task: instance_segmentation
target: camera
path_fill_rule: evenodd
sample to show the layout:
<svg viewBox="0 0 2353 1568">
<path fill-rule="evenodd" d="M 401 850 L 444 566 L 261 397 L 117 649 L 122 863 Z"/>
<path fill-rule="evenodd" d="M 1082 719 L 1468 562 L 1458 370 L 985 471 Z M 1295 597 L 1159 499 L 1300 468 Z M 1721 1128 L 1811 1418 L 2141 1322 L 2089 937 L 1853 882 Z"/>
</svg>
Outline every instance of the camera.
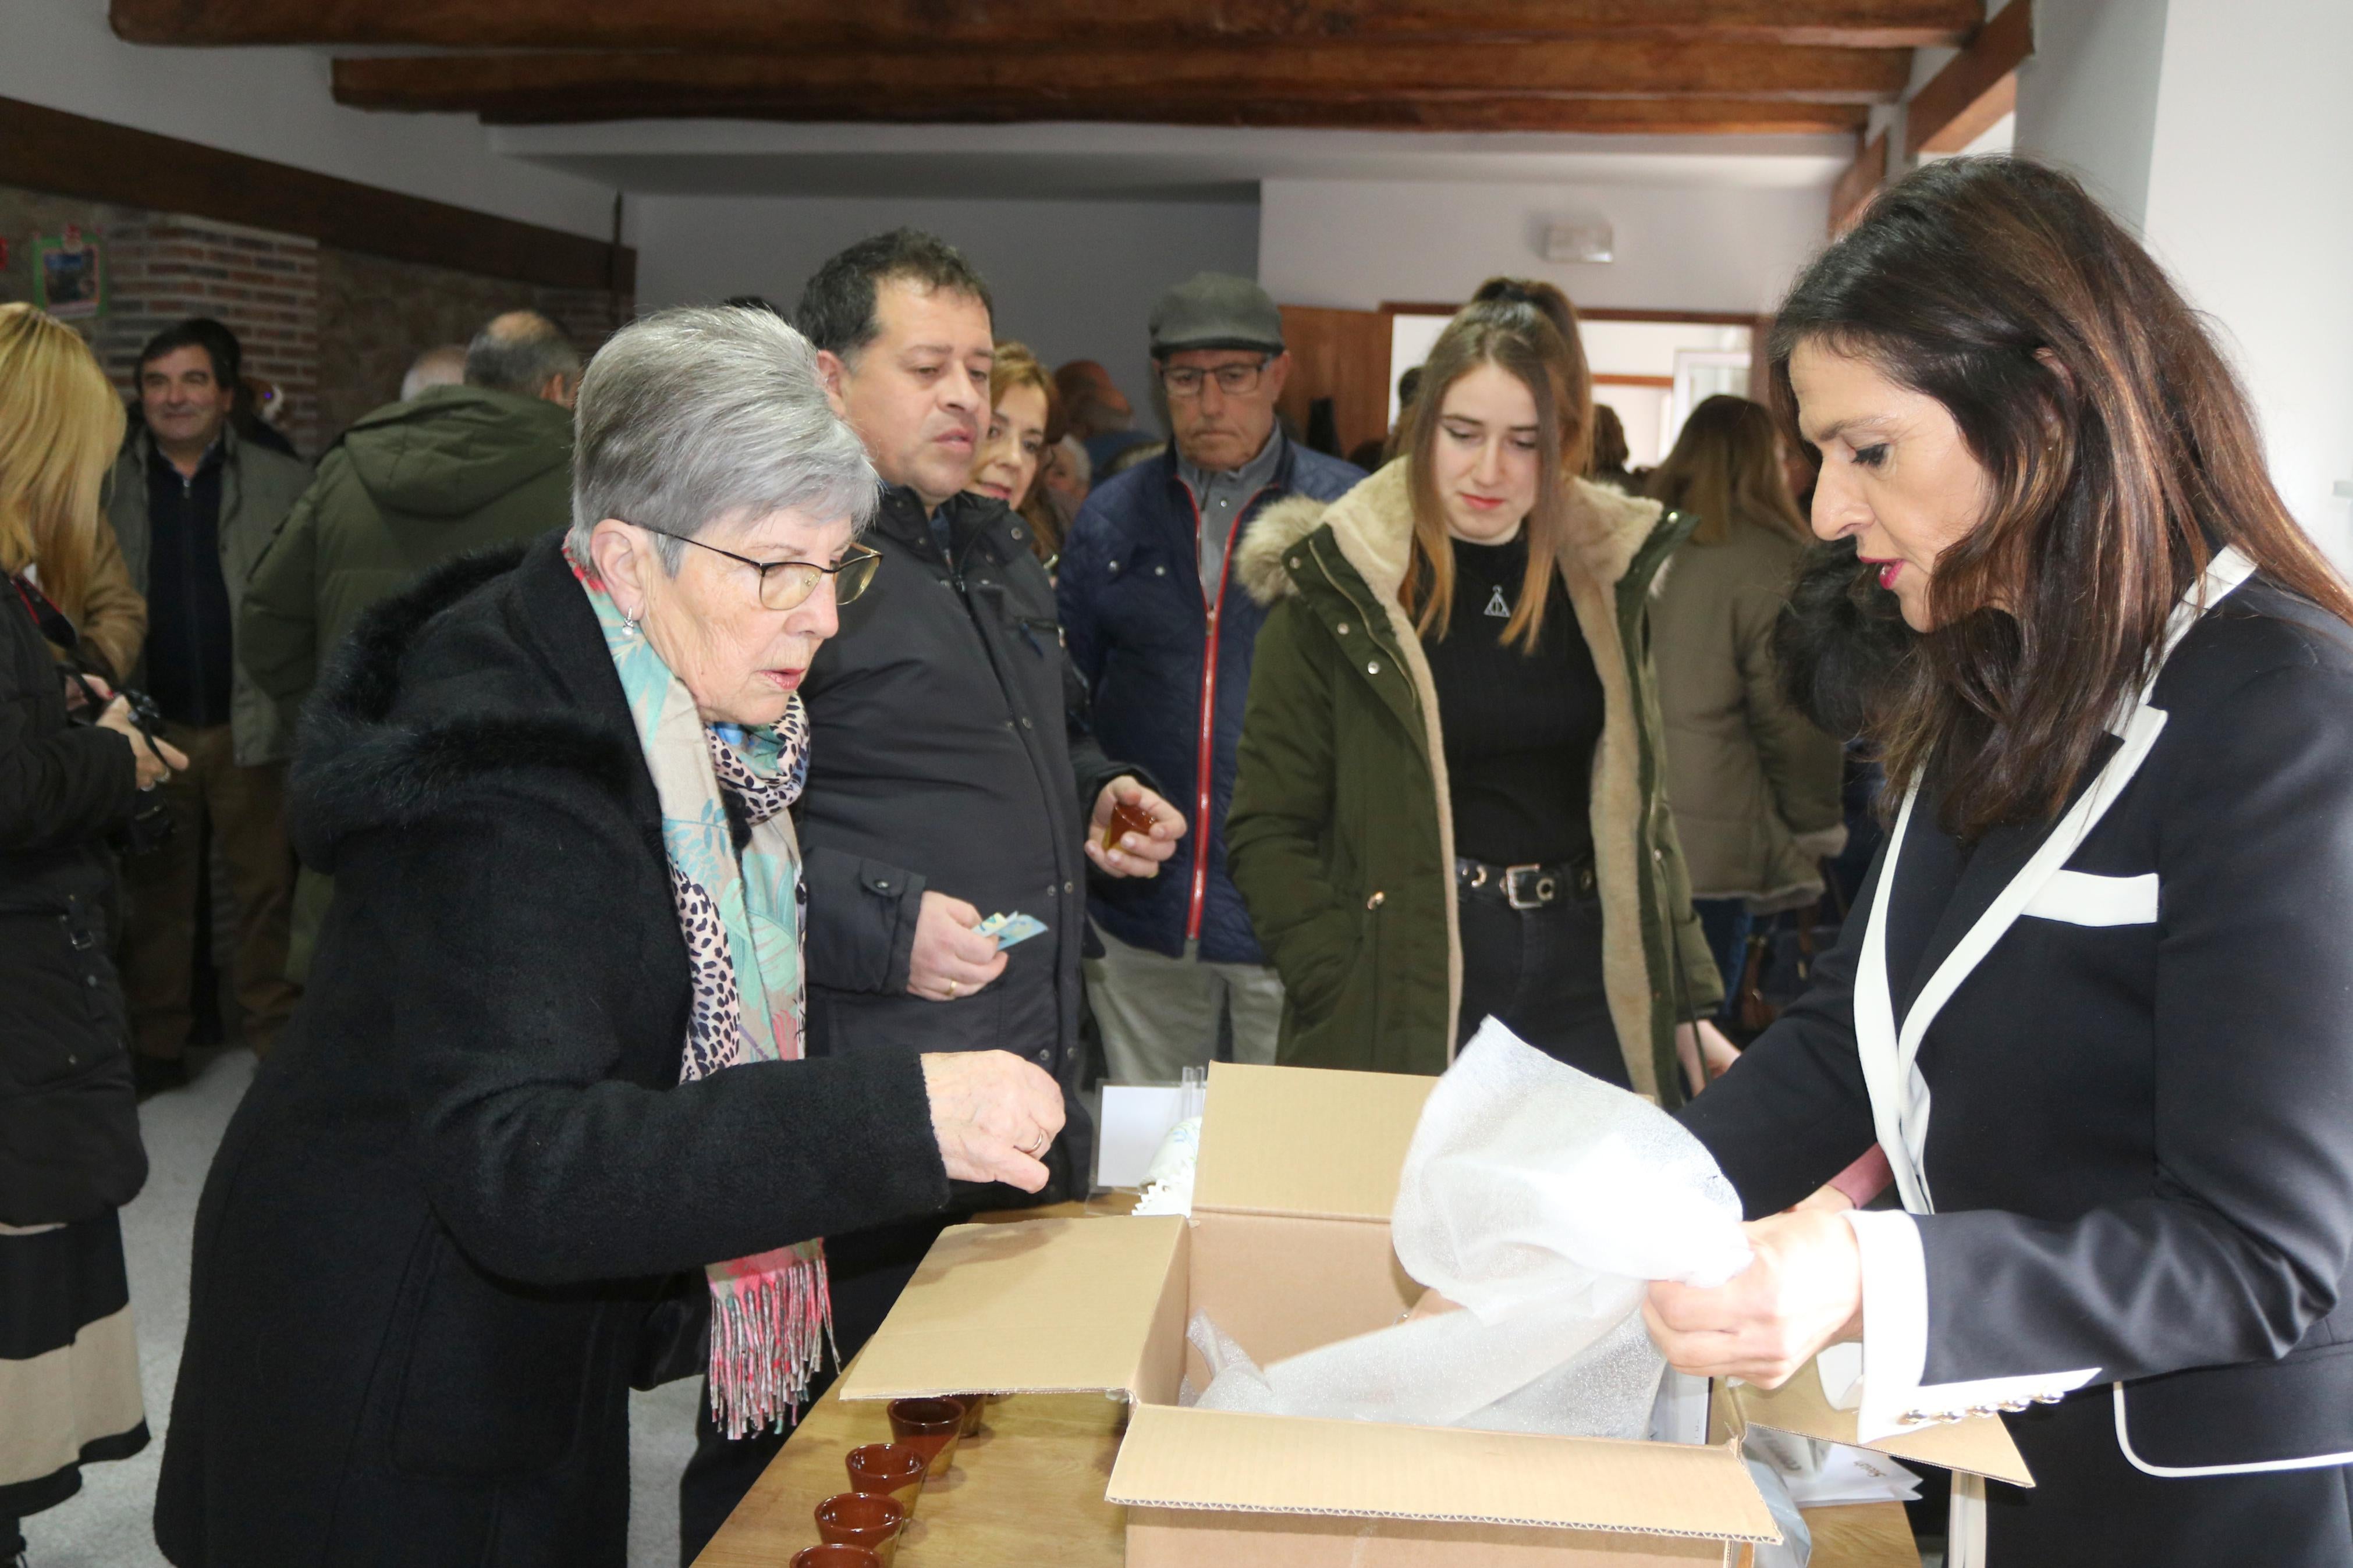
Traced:
<svg viewBox="0 0 2353 1568">
<path fill-rule="evenodd" d="M 131 819 L 117 837 L 117 850 L 127 858 L 150 853 L 163 847 L 173 837 L 174 823 L 158 790 L 152 788 L 140 792 L 138 805 Z M 142 691 L 124 690 L 118 694 L 127 702 L 133 724 L 152 743 L 160 740 L 164 717 L 152 697 Z"/>
<path fill-rule="evenodd" d="M 139 792 L 137 805 L 130 821 L 114 837 L 114 848 L 126 857 L 153 853 L 171 840 L 175 825 L 158 791 L 152 788 Z M 142 691 L 124 689 L 114 693 L 127 704 L 133 726 L 152 743 L 160 742 L 164 719 L 152 697 Z M 68 673 L 81 688 L 85 704 L 75 717 L 80 723 L 94 724 L 110 702 L 76 670 L 69 668 Z"/>
</svg>

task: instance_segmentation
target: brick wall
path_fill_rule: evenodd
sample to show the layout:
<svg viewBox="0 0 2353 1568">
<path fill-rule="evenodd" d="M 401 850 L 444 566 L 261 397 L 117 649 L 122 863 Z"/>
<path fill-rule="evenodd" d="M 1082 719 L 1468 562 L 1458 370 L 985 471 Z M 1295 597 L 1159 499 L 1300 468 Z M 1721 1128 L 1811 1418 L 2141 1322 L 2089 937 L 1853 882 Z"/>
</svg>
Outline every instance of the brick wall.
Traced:
<svg viewBox="0 0 2353 1568">
<path fill-rule="evenodd" d="M 436 344 L 465 342 L 493 315 L 521 307 L 540 310 L 566 328 L 586 355 L 634 313 L 634 300 L 598 290 L 559 289 L 334 250 L 310 240 L 196 218 L 92 203 L 0 185 L 0 233 L 9 254 L 0 270 L 0 301 L 33 299 L 35 239 L 77 226 L 100 241 L 107 275 L 106 313 L 75 322 L 128 396 L 138 350 L 153 332 L 190 315 L 214 315 L 236 331 L 244 343 L 247 374 L 276 383 L 290 401 L 283 426 L 304 455 L 313 457 L 354 418 L 396 397 L 403 374 L 417 354 Z"/>
<path fill-rule="evenodd" d="M 537 309 L 563 326 L 586 355 L 592 353 L 632 310 L 626 295 L 617 302 L 605 291 L 559 289 L 324 248 L 319 255 L 319 363 L 322 426 L 332 436 L 362 415 L 397 397 L 402 377 L 419 353 L 439 344 L 467 342 L 491 317 L 516 309 Z"/>
<path fill-rule="evenodd" d="M 288 414 L 279 422 L 301 452 L 316 453 L 322 442 L 319 390 L 319 246 L 310 240 L 177 216 L 154 216 L 114 228 L 111 238 L 111 300 L 93 340 L 111 377 L 133 391 L 138 349 L 157 331 L 190 316 L 216 317 L 237 333 L 243 346 L 245 376 L 275 384 L 288 400 Z"/>
</svg>

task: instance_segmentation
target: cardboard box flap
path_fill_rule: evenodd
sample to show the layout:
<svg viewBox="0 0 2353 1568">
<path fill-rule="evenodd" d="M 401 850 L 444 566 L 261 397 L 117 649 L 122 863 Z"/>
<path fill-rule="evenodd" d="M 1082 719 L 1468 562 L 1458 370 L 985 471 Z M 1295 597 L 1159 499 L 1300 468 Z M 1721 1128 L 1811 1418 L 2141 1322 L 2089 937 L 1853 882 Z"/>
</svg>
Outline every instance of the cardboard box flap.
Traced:
<svg viewBox="0 0 2353 1568">
<path fill-rule="evenodd" d="M 1194 1209 L 1388 1222 L 1394 1206 L 1400 1170 L 1428 1096 L 1437 1080 L 1429 1077 L 1218 1063 L 1211 1066 L 1194 1194 Z"/>
<path fill-rule="evenodd" d="M 1134 1398 L 1173 1399 L 1181 1368 L 1186 1289 L 1184 1219 L 1170 1217 L 1064 1218 L 951 1227 L 940 1237 L 886 1319 L 842 1381 L 842 1399 L 881 1399 L 963 1392 L 1071 1392 L 1123 1390 Z"/>
<path fill-rule="evenodd" d="M 1138 1405 L 1119 1454 L 1105 1498 L 1120 1505 L 1271 1513 L 1336 1515 L 1627 1531 L 1745 1542 L 1778 1542 L 1779 1532 L 1734 1445 L 1709 1447 L 1625 1442 L 1208 1411 L 1163 1405 Z"/>
<path fill-rule="evenodd" d="M 1831 1407 L 1823 1392 L 1817 1369 L 1810 1364 L 1775 1392 L 1746 1384 L 1726 1387 L 1734 1408 L 1743 1423 L 1881 1452 L 1894 1457 L 2031 1488 L 2035 1484 L 2004 1424 L 1998 1417 L 1983 1416 L 1932 1426 L 1868 1444 L 1858 1443 L 1856 1412 Z"/>
</svg>

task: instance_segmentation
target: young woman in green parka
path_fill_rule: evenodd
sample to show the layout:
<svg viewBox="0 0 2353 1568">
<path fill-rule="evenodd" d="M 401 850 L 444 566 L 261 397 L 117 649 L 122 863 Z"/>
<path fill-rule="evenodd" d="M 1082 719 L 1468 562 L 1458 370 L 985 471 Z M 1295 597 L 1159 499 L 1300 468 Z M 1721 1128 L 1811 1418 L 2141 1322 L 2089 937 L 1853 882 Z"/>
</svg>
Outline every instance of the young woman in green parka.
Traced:
<svg viewBox="0 0 2353 1568">
<path fill-rule="evenodd" d="M 1229 868 L 1287 991 L 1279 1054 L 1285 1065 L 1437 1074 L 1486 1016 L 1569 1064 L 1674 1107 L 1732 1059 L 1733 1049 L 1707 1022 L 1723 991 L 1696 919 L 1664 795 L 1661 725 L 1649 651 L 1648 601 L 1659 572 L 1693 521 L 1580 479 L 1591 423 L 1591 384 L 1569 301 L 1549 284 L 1495 279 L 1452 321 L 1430 356 L 1399 458 L 1333 504 L 1295 498 L 1266 511 L 1238 551 L 1237 574 L 1271 612 L 1257 644 L 1228 836 Z"/>
</svg>

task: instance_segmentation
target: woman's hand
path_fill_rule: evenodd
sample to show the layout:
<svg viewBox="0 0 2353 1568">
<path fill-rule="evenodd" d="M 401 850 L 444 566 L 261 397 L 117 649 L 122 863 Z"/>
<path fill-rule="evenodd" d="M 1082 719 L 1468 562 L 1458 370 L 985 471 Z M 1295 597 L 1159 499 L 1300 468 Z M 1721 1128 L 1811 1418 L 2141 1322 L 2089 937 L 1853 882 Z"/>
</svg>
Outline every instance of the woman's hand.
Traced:
<svg viewBox="0 0 2353 1568">
<path fill-rule="evenodd" d="M 1114 877 L 1153 877 L 1175 851 L 1176 843 L 1188 829 L 1185 819 L 1168 802 L 1131 777 L 1122 776 L 1104 785 L 1094 804 L 1083 851 L 1094 865 Z M 1106 852 L 1101 842 L 1112 821 L 1114 806 L 1124 805 L 1143 812 L 1151 819 L 1148 832 L 1125 831 L 1113 848 Z"/>
<path fill-rule="evenodd" d="M 69 673 L 64 679 L 66 703 L 69 712 L 80 712 L 89 706 L 89 694 L 93 692 L 101 700 L 112 698 L 115 694 L 109 682 L 98 675 L 84 673 L 78 677 Z"/>
<path fill-rule="evenodd" d="M 1050 1174 L 1039 1158 L 1063 1127 L 1065 1111 L 1060 1089 L 1050 1076 L 1034 1065 L 1002 1049 L 977 1052 L 926 1054 L 921 1058 L 934 1132 L 947 1175 L 955 1180 L 1005 1183 L 1033 1194 L 1044 1186 Z"/>
<path fill-rule="evenodd" d="M 1703 1019 L 1694 1024 L 1687 1023 L 1677 1026 L 1676 1045 L 1679 1060 L 1683 1069 L 1690 1092 L 1695 1096 L 1738 1060 L 1740 1053 L 1712 1022 Z"/>
<path fill-rule="evenodd" d="M 994 937 L 982 935 L 975 929 L 983 918 L 971 903 L 927 889 L 922 896 L 911 960 L 908 992 L 924 999 L 944 1001 L 972 994 L 1001 976 L 1008 961 Z"/>
<path fill-rule="evenodd" d="M 137 785 L 142 790 L 153 788 L 173 773 L 185 770 L 189 764 L 185 754 L 166 742 L 152 741 L 135 726 L 127 699 L 117 697 L 108 704 L 97 721 L 97 726 L 114 730 L 130 739 L 137 770 Z"/>
<path fill-rule="evenodd" d="M 1778 1387 L 1829 1343 L 1862 1336 L 1862 1253 L 1851 1226 L 1836 1214 L 1799 1210 L 1744 1225 L 1755 1258 L 1747 1268 L 1720 1287 L 1706 1290 L 1667 1281 L 1652 1282 L 1642 1311 L 1653 1342 L 1670 1364 L 1694 1376 L 1737 1376 L 1768 1389 Z"/>
</svg>

